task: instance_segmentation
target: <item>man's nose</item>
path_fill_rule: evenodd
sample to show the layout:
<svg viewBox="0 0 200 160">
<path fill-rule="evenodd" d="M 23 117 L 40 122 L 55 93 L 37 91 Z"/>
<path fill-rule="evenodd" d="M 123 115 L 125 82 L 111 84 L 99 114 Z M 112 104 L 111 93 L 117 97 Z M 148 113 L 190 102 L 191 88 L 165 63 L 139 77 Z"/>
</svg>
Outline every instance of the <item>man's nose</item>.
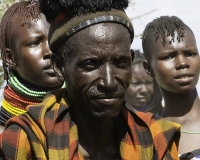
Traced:
<svg viewBox="0 0 200 160">
<path fill-rule="evenodd" d="M 113 70 L 113 66 L 110 64 L 105 64 L 105 65 L 101 67 L 101 76 L 99 84 L 99 89 L 103 91 L 103 92 L 110 93 L 115 92 L 117 88 L 116 81 L 116 76 Z"/>
</svg>

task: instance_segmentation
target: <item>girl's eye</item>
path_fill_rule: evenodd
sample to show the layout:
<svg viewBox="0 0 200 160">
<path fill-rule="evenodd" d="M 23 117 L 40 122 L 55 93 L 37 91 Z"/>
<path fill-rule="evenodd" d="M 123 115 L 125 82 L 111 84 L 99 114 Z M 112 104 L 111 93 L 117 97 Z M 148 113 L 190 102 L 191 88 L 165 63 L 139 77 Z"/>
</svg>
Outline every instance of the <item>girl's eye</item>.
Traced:
<svg viewBox="0 0 200 160">
<path fill-rule="evenodd" d="M 147 81 L 146 84 L 150 84 L 149 85 L 153 83 L 153 81 Z"/>
<path fill-rule="evenodd" d="M 164 58 L 166 59 L 164 60 L 169 60 L 175 58 L 172 56 L 168 56 Z"/>
<path fill-rule="evenodd" d="M 184 56 L 188 57 L 192 57 L 198 54 L 191 52 L 189 52 L 184 54 L 186 55 Z"/>
<path fill-rule="evenodd" d="M 28 44 L 28 46 L 32 48 L 32 47 L 36 47 L 36 46 L 40 45 L 40 41 L 35 41 Z"/>
<path fill-rule="evenodd" d="M 131 82 L 130 85 L 135 86 L 137 86 L 141 84 L 137 82 L 136 82 Z"/>
<path fill-rule="evenodd" d="M 171 55 L 167 55 L 169 56 L 165 56 L 160 59 L 162 60 L 166 60 L 167 61 L 173 59 L 174 59 L 175 56 Z"/>
</svg>

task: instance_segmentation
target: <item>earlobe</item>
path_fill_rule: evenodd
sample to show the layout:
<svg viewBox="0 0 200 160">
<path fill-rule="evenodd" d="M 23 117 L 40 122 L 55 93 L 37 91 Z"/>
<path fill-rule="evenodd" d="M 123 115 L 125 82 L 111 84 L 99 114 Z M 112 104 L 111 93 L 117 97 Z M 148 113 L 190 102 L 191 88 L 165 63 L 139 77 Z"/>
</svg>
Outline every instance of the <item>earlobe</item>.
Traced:
<svg viewBox="0 0 200 160">
<path fill-rule="evenodd" d="M 134 61 L 135 55 L 135 53 L 133 49 L 132 50 L 131 48 L 130 53 L 131 51 L 132 61 Z"/>
<path fill-rule="evenodd" d="M 4 59 L 5 57 L 5 62 L 8 67 L 13 69 L 14 68 L 16 67 L 16 62 L 15 64 L 14 56 L 11 50 L 11 49 L 6 48 L 6 51 L 4 57 L 5 55 Z"/>
<path fill-rule="evenodd" d="M 154 78 L 154 74 L 152 69 L 150 65 L 147 60 L 144 60 L 143 62 L 143 66 L 146 72 L 150 77 Z"/>
<path fill-rule="evenodd" d="M 64 78 L 62 72 L 63 74 L 63 66 L 60 64 L 62 64 L 57 56 L 53 55 L 51 57 L 51 64 L 54 70 L 59 81 L 62 82 L 64 81 Z"/>
</svg>

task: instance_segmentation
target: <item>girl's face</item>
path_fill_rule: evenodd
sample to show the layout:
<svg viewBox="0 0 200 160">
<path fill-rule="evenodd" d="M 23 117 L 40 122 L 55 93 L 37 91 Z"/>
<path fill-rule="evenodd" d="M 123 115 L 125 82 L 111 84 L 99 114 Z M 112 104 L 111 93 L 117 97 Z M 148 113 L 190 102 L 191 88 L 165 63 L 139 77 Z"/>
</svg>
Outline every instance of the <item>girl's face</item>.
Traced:
<svg viewBox="0 0 200 160">
<path fill-rule="evenodd" d="M 132 80 L 130 84 L 128 90 L 127 88 L 126 96 L 125 98 L 128 103 L 134 107 L 139 107 L 143 108 L 151 99 L 154 92 L 154 89 L 153 80 L 145 71 L 142 64 L 143 63 L 136 65 L 133 66 L 132 74 L 133 72 Z"/>
<path fill-rule="evenodd" d="M 34 85 L 46 87 L 54 87 L 58 85 L 60 83 L 57 78 L 51 66 L 50 62 L 50 58 L 52 54 L 49 48 L 48 41 L 48 37 L 47 39 L 49 29 L 49 25 L 46 21 L 46 20 L 43 14 L 41 19 L 37 20 L 39 21 L 34 21 L 32 22 L 30 27 L 29 28 L 26 24 L 22 27 L 20 23 L 21 21 L 20 17 L 15 15 L 14 13 L 14 17 L 13 17 L 10 25 L 11 27 L 10 35 L 11 39 L 11 44 L 9 52 L 11 53 L 12 57 L 11 56 L 12 61 L 16 64 L 15 70 L 19 75 L 21 78 Z"/>
<path fill-rule="evenodd" d="M 194 35 L 190 29 L 186 28 L 184 38 L 179 43 L 177 40 L 177 32 L 175 32 L 175 41 L 170 44 L 168 43 L 171 38 L 172 37 L 167 37 L 165 46 L 163 47 L 161 40 L 161 38 L 159 38 L 157 42 L 153 42 L 151 43 L 151 47 L 147 48 L 149 49 L 149 54 L 151 54 L 151 59 L 149 64 L 150 68 L 148 69 L 155 78 L 160 86 L 162 88 L 171 92 L 178 93 L 188 93 L 192 91 L 195 87 L 198 81 L 200 69 L 200 59 Z"/>
</svg>

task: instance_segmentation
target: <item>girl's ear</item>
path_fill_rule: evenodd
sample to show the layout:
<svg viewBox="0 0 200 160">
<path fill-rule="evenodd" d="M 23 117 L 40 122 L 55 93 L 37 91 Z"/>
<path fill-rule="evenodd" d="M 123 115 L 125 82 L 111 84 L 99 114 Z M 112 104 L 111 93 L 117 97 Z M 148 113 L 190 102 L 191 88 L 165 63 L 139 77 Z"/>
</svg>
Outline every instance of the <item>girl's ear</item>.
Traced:
<svg viewBox="0 0 200 160">
<path fill-rule="evenodd" d="M 59 81 L 62 82 L 64 81 L 64 78 L 62 73 L 64 72 L 64 68 L 63 68 L 61 60 L 55 55 L 53 54 L 51 57 L 51 64 L 54 70 Z"/>
<path fill-rule="evenodd" d="M 11 49 L 6 48 L 5 57 L 5 62 L 8 67 L 13 69 L 14 67 L 15 69 L 16 65 L 14 58 L 14 55 Z"/>
<path fill-rule="evenodd" d="M 154 78 L 154 73 L 148 61 L 146 60 L 143 61 L 143 66 L 146 72 L 150 77 Z"/>
<path fill-rule="evenodd" d="M 135 57 L 135 53 L 133 49 L 130 50 L 132 58 L 132 62 L 133 62 Z"/>
</svg>

